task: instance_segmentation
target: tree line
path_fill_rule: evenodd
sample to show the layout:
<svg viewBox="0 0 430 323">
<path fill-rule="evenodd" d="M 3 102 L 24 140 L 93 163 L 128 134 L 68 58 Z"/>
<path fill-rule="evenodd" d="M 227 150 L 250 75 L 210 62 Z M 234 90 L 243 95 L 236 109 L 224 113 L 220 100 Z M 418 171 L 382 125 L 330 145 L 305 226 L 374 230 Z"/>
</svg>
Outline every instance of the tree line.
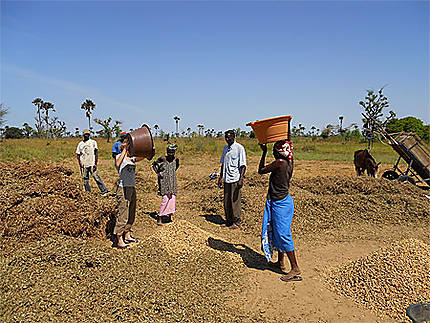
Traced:
<svg viewBox="0 0 430 323">
<path fill-rule="evenodd" d="M 308 129 L 300 123 L 292 127 L 291 132 L 292 137 L 308 137 L 315 138 L 320 137 L 324 139 L 331 137 L 336 137 L 346 140 L 356 139 L 367 141 L 369 149 L 378 135 L 378 130 L 381 126 L 389 133 L 409 132 L 418 134 L 425 142 L 430 142 L 430 125 L 425 125 L 423 121 L 415 117 L 411 116 L 398 119 L 394 111 L 390 110 L 388 115 L 384 116 L 384 109 L 389 108 L 389 102 L 382 88 L 377 91 L 367 89 L 365 99 L 358 104 L 364 109 L 362 130 L 357 123 L 351 123 L 348 127 L 343 126 L 344 116 L 338 116 L 338 123 L 328 124 L 321 130 L 313 125 Z M 80 137 L 80 131 L 77 127 L 73 133 L 67 130 L 66 123 L 58 118 L 55 114 L 55 104 L 36 97 L 32 102 L 36 112 L 34 128 L 27 123 L 22 124 L 22 128 L 5 126 L 5 117 L 9 110 L 4 104 L 0 104 L 0 138 L 48 138 Z M 102 128 L 94 132 L 91 122 L 96 105 L 90 98 L 82 102 L 80 109 L 85 111 L 85 116 L 88 120 L 88 128 L 93 136 L 105 137 L 108 142 L 113 138 L 117 138 L 122 131 L 121 126 L 122 122 L 109 117 L 105 120 L 94 118 L 94 122 Z M 179 131 L 180 116 L 174 116 L 175 132 L 164 132 L 157 123 L 152 127 L 155 137 L 167 138 L 178 137 L 196 137 L 219 138 L 224 137 L 224 132 L 213 129 L 207 128 L 202 124 L 197 124 L 195 131 L 189 127 L 185 130 Z M 256 138 L 253 131 L 245 131 L 238 127 L 235 131 L 238 138 Z"/>
</svg>

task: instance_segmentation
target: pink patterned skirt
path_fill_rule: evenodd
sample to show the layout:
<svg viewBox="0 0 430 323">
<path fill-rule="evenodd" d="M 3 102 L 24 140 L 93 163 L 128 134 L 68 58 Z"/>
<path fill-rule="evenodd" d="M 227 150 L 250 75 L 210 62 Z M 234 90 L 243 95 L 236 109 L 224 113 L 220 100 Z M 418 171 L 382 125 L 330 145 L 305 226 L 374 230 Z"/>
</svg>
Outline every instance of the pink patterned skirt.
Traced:
<svg viewBox="0 0 430 323">
<path fill-rule="evenodd" d="M 176 211 L 176 196 L 172 194 L 166 194 L 168 195 L 163 195 L 159 213 L 159 216 L 162 216 L 172 214 Z"/>
</svg>

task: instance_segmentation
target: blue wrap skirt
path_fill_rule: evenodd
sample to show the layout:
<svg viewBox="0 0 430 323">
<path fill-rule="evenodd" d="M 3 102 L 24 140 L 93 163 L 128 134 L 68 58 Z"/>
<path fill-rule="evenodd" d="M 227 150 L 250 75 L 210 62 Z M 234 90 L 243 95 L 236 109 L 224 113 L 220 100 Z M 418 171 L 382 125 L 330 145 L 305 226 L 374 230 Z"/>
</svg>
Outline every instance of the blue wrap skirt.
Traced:
<svg viewBox="0 0 430 323">
<path fill-rule="evenodd" d="M 291 231 L 291 227 L 294 211 L 294 202 L 290 195 L 287 195 L 284 199 L 276 201 L 266 200 L 263 219 L 262 232 L 261 236 L 262 238 L 262 249 L 268 261 L 272 259 L 274 248 L 281 252 L 287 252 L 295 250 Z"/>
</svg>

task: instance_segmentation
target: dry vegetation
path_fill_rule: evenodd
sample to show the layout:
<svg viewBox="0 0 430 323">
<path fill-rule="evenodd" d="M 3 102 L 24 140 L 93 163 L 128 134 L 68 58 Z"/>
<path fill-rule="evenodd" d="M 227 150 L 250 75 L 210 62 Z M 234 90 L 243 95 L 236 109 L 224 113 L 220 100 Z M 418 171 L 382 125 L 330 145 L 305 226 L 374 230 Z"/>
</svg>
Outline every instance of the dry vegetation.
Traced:
<svg viewBox="0 0 430 323">
<path fill-rule="evenodd" d="M 358 303 L 371 309 L 379 311 L 399 321 L 404 319 L 405 309 L 411 304 L 419 303 L 430 298 L 430 246 L 422 241 L 415 239 L 407 239 L 393 244 L 388 247 L 378 250 L 366 256 L 340 267 L 333 271 L 329 277 L 329 281 L 337 292 L 352 298 Z"/>
<path fill-rule="evenodd" d="M 116 320 L 212 322 L 279 321 L 276 317 L 264 316 L 256 308 L 247 311 L 236 304 L 250 287 L 249 271 L 265 268 L 264 258 L 257 252 L 263 206 L 265 201 L 268 177 L 258 175 L 253 166 L 259 160 L 251 157 L 243 194 L 243 229 L 235 232 L 228 232 L 218 226 L 222 220 L 222 191 L 207 177 L 217 165 L 217 158 L 204 155 L 194 156 L 185 154 L 180 157 L 178 211 L 173 224 L 157 228 L 152 217 L 160 204 L 156 192 L 156 179 L 145 161 L 138 166 L 137 178 L 138 204 L 136 234 L 141 241 L 122 253 L 112 248 L 104 236 L 108 220 L 115 212 L 114 198 L 100 198 L 96 187 L 90 195 L 84 192 L 72 159 L 56 164 L 36 162 L 1 163 L 0 192 L 3 203 L 0 212 L 1 261 L 0 278 L 0 321 L 112 321 Z M 394 226 L 400 230 L 423 230 L 430 225 L 429 200 L 418 187 L 385 180 L 353 176 L 352 164 L 350 173 L 339 172 L 343 165 L 337 166 L 336 176 L 325 170 L 336 166 L 332 162 L 311 164 L 297 163 L 291 190 L 296 209 L 293 230 L 303 255 L 321 241 L 328 244 L 327 233 L 331 232 L 331 241 L 338 238 L 356 241 L 360 230 L 359 239 L 366 239 L 375 226 L 388 235 L 384 228 Z M 320 279 L 334 282 L 328 288 L 376 312 L 385 320 L 405 320 L 404 309 L 409 302 L 430 301 L 424 274 L 429 271 L 428 262 L 430 234 L 426 232 L 420 240 L 409 240 L 388 246 L 383 237 L 379 237 L 380 245 L 386 247 L 374 253 L 368 252 L 361 258 L 336 263 L 336 268 L 321 269 Z M 111 190 L 116 177 L 110 160 L 104 160 L 101 167 L 102 178 Z M 306 321 L 331 321 L 323 313 L 308 317 L 295 314 Z M 299 298 L 287 301 L 301 302 Z M 286 294 L 294 294 L 293 288 Z"/>
</svg>

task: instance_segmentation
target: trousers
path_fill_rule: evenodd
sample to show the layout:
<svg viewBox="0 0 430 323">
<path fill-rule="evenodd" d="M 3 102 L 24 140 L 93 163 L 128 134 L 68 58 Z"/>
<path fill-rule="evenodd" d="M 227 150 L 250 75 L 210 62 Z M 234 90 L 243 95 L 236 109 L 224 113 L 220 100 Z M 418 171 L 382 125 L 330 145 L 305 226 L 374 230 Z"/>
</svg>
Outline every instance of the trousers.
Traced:
<svg viewBox="0 0 430 323">
<path fill-rule="evenodd" d="M 238 182 L 230 183 L 224 183 L 224 210 L 227 224 L 241 224 L 241 190 L 238 186 Z"/>
</svg>

